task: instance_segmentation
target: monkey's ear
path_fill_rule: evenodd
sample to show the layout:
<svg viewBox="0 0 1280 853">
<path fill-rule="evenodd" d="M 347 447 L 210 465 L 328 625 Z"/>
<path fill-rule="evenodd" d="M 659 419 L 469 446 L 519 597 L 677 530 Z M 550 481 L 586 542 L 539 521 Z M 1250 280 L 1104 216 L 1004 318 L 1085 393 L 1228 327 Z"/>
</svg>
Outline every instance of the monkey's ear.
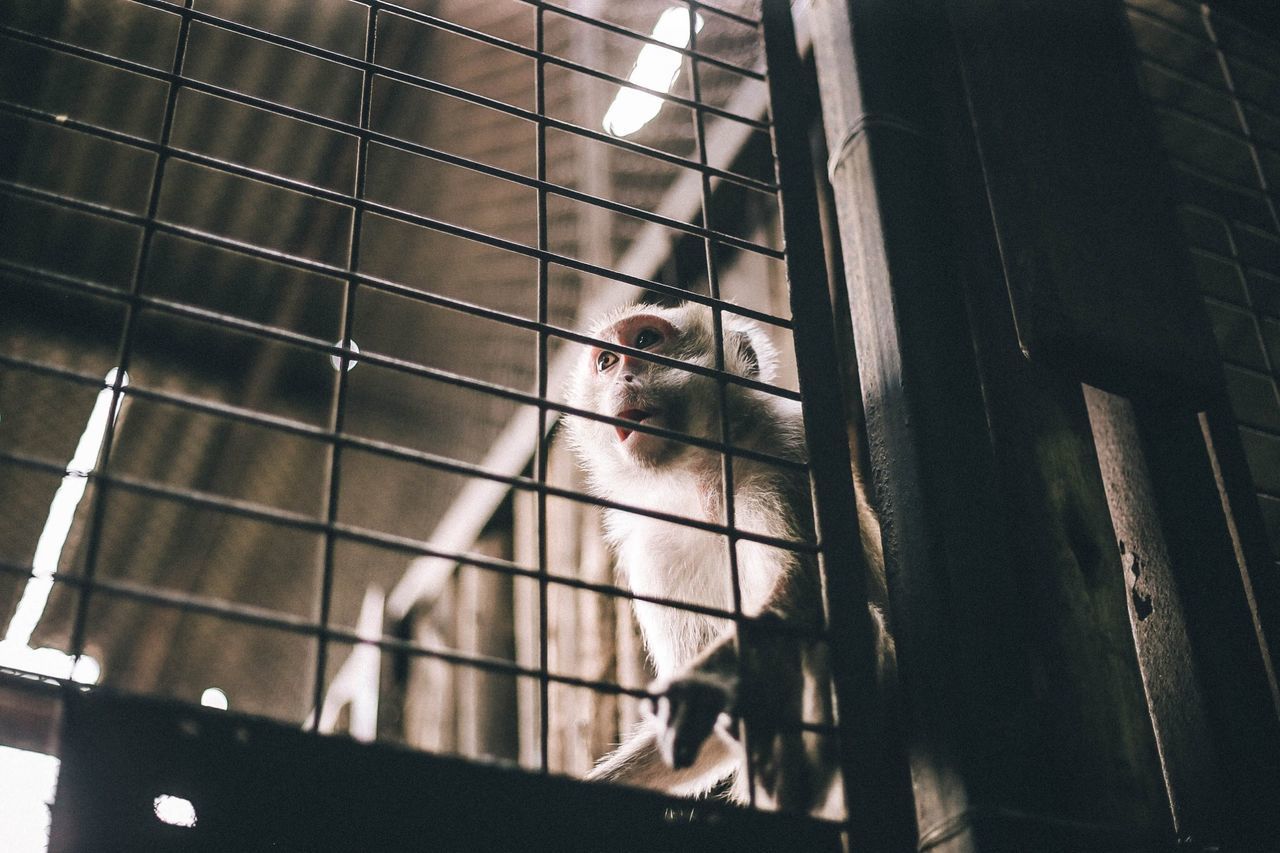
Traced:
<svg viewBox="0 0 1280 853">
<path fill-rule="evenodd" d="M 750 337 L 746 332 L 738 330 L 726 330 L 725 341 L 728 362 L 740 368 L 743 375 L 749 378 L 758 378 L 761 371 L 761 364 L 760 357 Z"/>
</svg>

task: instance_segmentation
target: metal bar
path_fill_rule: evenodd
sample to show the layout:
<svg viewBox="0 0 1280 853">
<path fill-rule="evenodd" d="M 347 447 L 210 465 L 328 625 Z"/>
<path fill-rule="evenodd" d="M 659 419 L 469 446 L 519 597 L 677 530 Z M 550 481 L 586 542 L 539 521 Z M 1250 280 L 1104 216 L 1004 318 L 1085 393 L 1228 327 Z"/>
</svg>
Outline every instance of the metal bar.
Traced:
<svg viewBox="0 0 1280 853">
<path fill-rule="evenodd" d="M 228 99 L 234 102 L 354 135 L 361 133 L 357 125 L 285 105 L 178 74 L 163 72 L 146 65 L 94 50 L 0 24 L 0 34 L 34 45 L 98 62 L 105 65 Z M 500 113 L 537 123 L 544 123 L 547 127 L 596 141 L 646 157 L 690 169 L 699 168 L 694 161 L 668 152 L 565 121 L 548 117 L 539 118 L 532 112 L 412 75 L 400 74 L 410 79 L 389 78 L 485 107 Z M 764 191 L 775 191 L 775 187 L 751 177 L 717 167 L 709 167 L 717 177 Z M 423 146 L 374 131 L 365 131 L 371 139 L 408 152 L 424 153 Z"/>
<path fill-rule="evenodd" d="M 111 406 L 96 470 L 106 472 L 110 464 L 123 389 L 131 359 L 137 312 L 136 306 L 130 303 L 125 305 L 125 315 L 118 345 Z M 157 158 L 152 177 L 140 252 L 130 286 L 130 295 L 136 298 L 141 292 L 155 231 L 153 224 L 158 210 L 167 159 L 162 155 Z M 109 488 L 106 480 L 100 480 L 91 501 L 90 519 L 86 536 L 85 576 L 91 581 L 96 571 L 101 545 Z M 91 588 L 86 588 L 76 603 L 69 652 L 78 660 L 84 652 L 91 594 Z M 160 138 L 166 146 L 172 131 L 177 102 L 178 86 L 171 83 L 167 97 Z M 175 74 L 180 73 L 184 62 L 189 38 L 189 23 L 185 18 L 180 25 L 172 68 Z M 185 9 L 191 9 L 193 0 L 185 0 Z"/>
<path fill-rule="evenodd" d="M 761 71 L 736 64 L 695 50 L 692 46 L 684 48 L 664 42 L 646 34 L 615 23 L 590 17 L 567 6 L 554 5 L 534 0 L 518 0 L 553 12 L 560 16 L 596 29 L 619 35 L 681 54 L 686 57 L 695 57 L 705 63 L 756 81 L 763 81 L 766 77 Z"/>
<path fill-rule="evenodd" d="M 556 574 L 467 552 L 443 550 L 427 542 L 338 522 L 326 523 L 305 515 L 241 500 L 160 485 L 128 478 L 96 476 L 92 479 L 108 481 L 120 489 L 148 497 L 171 501 L 199 509 L 210 510 L 302 531 L 328 535 L 349 541 L 413 555 L 435 557 L 515 577 L 544 578 L 551 584 L 594 592 L 607 596 L 658 604 L 676 609 L 722 618 L 734 618 L 732 612 L 667 597 L 638 594 L 616 585 L 587 582 L 568 575 Z M 49 474 L 65 473 L 65 466 L 15 453 L 0 451 L 0 461 Z M 805 627 L 768 623 L 762 631 L 822 640 L 826 634 Z"/>
<path fill-rule="evenodd" d="M 396 140 L 395 148 L 513 183 L 663 226 L 694 236 L 706 238 L 748 252 L 775 259 L 784 257 L 780 251 L 736 236 L 661 215 L 635 206 L 596 196 L 538 178 L 530 178 L 518 172 L 507 170 L 426 146 Z M 122 144 L 205 166 L 216 171 L 295 191 L 314 198 L 362 207 L 366 199 L 186 149 L 177 148 L 15 104 L 0 101 L 0 109 L 42 123 L 68 128 Z M 358 137 L 358 145 L 367 147 L 368 141 L 384 135 L 363 131 Z M 374 202 L 367 202 L 372 206 L 397 210 Z M 538 132 L 545 132 L 545 125 L 540 123 Z"/>
<path fill-rule="evenodd" d="M 338 443 L 379 455 L 444 471 L 516 481 L 520 478 L 487 469 L 483 466 L 464 462 L 396 444 L 366 438 L 342 432 L 332 432 L 305 422 L 190 396 L 177 392 L 156 390 L 134 385 L 126 390 L 126 395 L 168 404 L 188 410 L 267 428 L 330 444 Z M 14 358 L 0 353 L 0 364 L 56 377 L 95 387 L 101 385 L 102 379 L 44 363 Z M 807 464 L 740 448 L 736 455 L 788 470 L 807 471 Z M 723 452 L 719 443 L 656 427 L 651 432 L 679 442 Z M 548 407 L 560 412 L 587 417 L 593 413 L 548 401 Z M 594 419 L 610 425 L 622 426 L 632 422 L 597 414 Z"/>
<path fill-rule="evenodd" d="M 707 305 L 715 305 L 715 300 L 668 285 L 633 276 L 550 251 L 545 251 L 434 218 L 411 213 L 366 200 L 351 200 L 356 209 L 371 211 L 408 224 L 418 225 L 433 230 L 589 274 Z M 348 273 L 342 267 L 202 231 L 191 227 L 149 220 L 145 216 L 0 179 L 0 188 L 10 193 L 132 224 L 146 224 L 155 229 L 297 267 L 340 277 Z M 727 310 L 773 325 L 788 327 L 790 321 L 737 305 L 727 305 Z M 451 303 L 461 306 L 467 303 L 455 300 Z"/>
<path fill-rule="evenodd" d="M 84 589 L 91 586 L 96 590 L 125 599 L 213 617 L 302 636 L 308 636 L 357 645 L 373 646 L 381 651 L 431 659 L 488 672 L 519 677 L 533 677 L 539 672 L 502 659 L 427 646 L 384 635 L 377 638 L 362 637 L 356 630 L 331 627 L 322 630 L 316 623 L 260 607 L 157 589 L 150 586 L 115 580 L 98 580 L 91 584 L 78 575 L 60 575 L 58 581 L 67 586 Z M 625 687 L 617 683 L 549 672 L 546 677 L 550 682 L 607 694 L 642 699 L 653 699 L 654 695 L 645 690 Z M 780 729 L 825 735 L 832 734 L 832 727 L 797 719 L 781 720 Z M 33 576 L 30 568 L 0 560 L 0 574 L 21 578 Z M 5 666 L 0 672 L 24 676 L 44 676 Z M 762 631 L 774 626 L 762 625 Z M 70 687 L 71 682 L 60 682 Z"/>
<path fill-rule="evenodd" d="M 326 479 L 324 514 L 327 522 L 324 539 L 319 615 L 320 633 L 317 645 L 316 668 L 313 683 L 313 708 L 318 709 L 311 719 L 313 726 L 318 728 L 326 690 L 328 651 L 327 631 L 332 607 L 336 538 L 331 531 L 338 519 L 341 494 L 342 444 L 334 443 L 329 449 Z M 342 321 L 337 358 L 333 408 L 330 415 L 330 433 L 344 432 L 348 387 L 348 376 L 351 366 L 352 331 L 359 285 L 360 248 L 364 213 L 353 208 L 348 250 L 349 275 L 344 279 Z M 356 201 L 363 199 L 366 190 L 368 139 L 362 136 L 358 144 L 356 158 Z M 367 68 L 362 74 L 360 105 L 360 126 L 363 131 L 370 126 L 373 75 Z M 371 66 L 376 46 L 378 1 L 371 0 L 366 19 L 365 60 Z"/>
<path fill-rule="evenodd" d="M 726 450 L 721 454 L 721 480 L 724 524 L 731 529 L 736 528 L 736 509 L 731 431 L 726 381 L 717 379 L 716 390 L 720 416 L 717 427 Z M 735 625 L 733 640 L 736 652 L 737 674 L 740 683 L 746 684 L 745 657 L 742 643 L 743 609 L 740 571 L 736 538 L 731 534 L 723 544 L 727 551 Z M 741 723 L 737 730 L 742 744 L 749 807 L 757 807 L 756 771 L 749 727 Z M 723 316 L 719 308 L 715 306 L 712 310 L 713 363 L 718 375 L 725 371 Z M 714 246 L 705 239 L 703 245 L 708 291 L 715 301 L 721 300 Z M 704 227 L 711 228 L 712 191 L 709 178 L 703 172 L 700 189 L 701 214 Z M 706 132 L 702 114 L 694 113 L 693 123 L 699 162 L 705 164 L 707 160 Z M 701 79 L 698 56 L 692 54 L 689 58 L 691 89 L 695 102 L 702 100 Z M 688 9 L 689 46 L 696 51 L 698 32 L 698 13 L 691 4 Z"/>
<path fill-rule="evenodd" d="M 536 58 L 537 52 L 520 44 L 501 37 L 393 2 L 381 2 L 382 8 L 391 13 L 480 42 L 531 58 Z M 591 28 L 608 32 L 648 44 L 662 47 L 687 56 L 691 54 L 691 49 L 670 45 L 653 37 L 620 25 L 590 17 L 565 6 L 559 6 L 527 0 L 517 0 L 536 6 L 538 12 L 546 10 Z M 764 80 L 761 72 L 721 59 L 703 54 L 698 54 L 702 60 L 724 70 L 755 80 Z M 549 54 L 547 59 L 563 67 L 578 68 L 582 65 Z M 372 0 L 354 0 L 365 5 Z"/>
<path fill-rule="evenodd" d="M 54 274 L 47 275 L 21 268 L 23 274 L 56 286 L 92 294 L 109 300 L 153 309 L 161 313 L 187 318 L 242 332 L 250 336 L 291 344 L 300 348 L 337 357 L 341 356 L 343 349 L 340 345 L 278 327 L 168 300 L 143 296 L 132 298 L 114 289 Z M 434 368 L 408 360 L 371 352 L 361 352 L 361 359 L 378 366 L 472 390 L 482 391 L 516 402 L 538 405 L 537 396 L 516 389 Z M 725 373 L 723 380 L 785 399 L 793 399 L 799 395 L 789 390 Z M 715 370 L 653 354 L 644 354 L 647 360 L 711 378 L 721 378 Z M 539 331 L 588 345 L 602 345 L 595 338 L 544 327 Z M 759 453 L 760 457 L 782 466 L 794 466 L 796 462 Z M 679 436 L 683 434 L 657 428 L 646 428 L 639 431 L 653 431 L 657 434 Z M 548 401 L 550 405 L 567 412 L 573 408 L 565 404 Z M 632 348 L 603 343 L 621 352 L 630 352 Z M 686 436 L 687 443 L 705 441 L 692 436 Z M 0 261 L 0 269 L 16 266 Z M 605 415 L 589 415 L 610 422 Z M 719 443 L 710 443 L 712 447 L 723 448 Z"/>
<path fill-rule="evenodd" d="M 714 4 L 705 2 L 701 0 L 681 0 L 692 8 L 702 10 L 728 19 L 747 27 L 758 28 L 762 27 L 762 20 L 728 10 Z"/>
<path fill-rule="evenodd" d="M 302 514 L 277 509 L 253 502 L 212 495 L 196 490 L 167 486 L 116 475 L 89 473 L 88 480 L 152 496 L 167 497 L 187 504 L 220 510 L 257 520 L 272 522 L 322 533 L 330 529 L 341 529 L 340 524 L 329 525 Z M 512 486 L 530 491 L 543 491 L 552 496 L 589 505 L 627 512 L 727 536 L 731 529 L 719 524 L 628 505 L 545 484 L 513 482 Z M 745 530 L 733 531 L 740 538 L 800 553 L 813 553 L 818 546 L 806 542 L 789 540 Z M 65 466 L 10 451 L 0 450 L 0 459 L 51 472 L 65 472 Z M 481 474 L 496 479 L 494 475 Z"/>
<path fill-rule="evenodd" d="M 218 616 L 257 626 L 283 630 L 290 633 L 357 644 L 373 645 L 383 650 L 431 658 L 492 672 L 524 677 L 543 677 L 539 670 L 520 666 L 500 659 L 428 648 L 406 641 L 385 637 L 375 640 L 363 638 L 354 630 L 331 627 L 323 628 L 315 622 L 262 608 L 191 595 L 167 592 L 151 586 L 111 580 L 89 580 L 73 575 L 60 575 L 58 579 L 64 584 L 78 587 L 85 591 L 100 590 L 138 601 L 169 606 L 186 611 Z M 625 688 L 613 683 L 548 673 L 544 676 L 550 681 L 612 694 L 647 698 L 647 691 Z M 20 568 L 15 572 L 10 563 L 0 563 L 0 573 L 30 575 L 30 568 Z"/>
<path fill-rule="evenodd" d="M 194 21 L 332 62 L 358 71 L 381 74 L 390 78 L 418 84 L 439 91 L 461 92 L 465 91 L 386 66 L 379 65 L 367 59 L 363 60 L 355 59 L 345 54 L 247 25 L 187 6 L 179 10 L 166 0 L 128 0 L 133 3 L 180 15 L 187 21 Z M 543 54 L 543 60 L 622 86 L 640 89 L 665 101 L 765 130 L 768 126 L 766 122 L 738 115 L 711 105 L 697 103 L 689 99 L 634 84 L 623 78 Z M 503 102 L 466 92 L 467 97 L 485 105 L 497 105 Z M 375 4 L 377 0 L 365 0 Z"/>
<path fill-rule="evenodd" d="M 892 780 L 894 756 L 885 738 L 885 711 L 877 680 L 878 642 L 868 606 L 868 570 L 857 524 L 857 502 L 853 485 L 832 313 L 825 267 L 818 204 L 805 118 L 798 101 L 786 86 L 803 74 L 788 0 L 763 0 L 764 35 L 773 117 L 773 143 L 793 317 L 804 334 L 794 335 L 807 441 L 811 461 L 811 484 L 836 700 L 844 794 L 851 849 L 872 851 L 891 850 L 904 833 L 894 824 L 907 809 L 891 801 L 897 787 Z"/>
<path fill-rule="evenodd" d="M 549 603 L 547 537 L 547 511 L 546 492 L 539 488 L 535 500 L 536 528 L 536 554 L 538 574 L 539 694 L 539 748 L 541 771 L 550 772 L 550 753 L 549 640 Z M 548 395 L 548 336 L 540 331 L 537 338 L 536 393 L 539 400 L 534 458 L 535 477 L 539 486 L 546 486 L 548 466 L 548 429 L 546 399 Z M 535 111 L 540 115 L 546 114 L 545 71 L 545 31 L 544 10 L 540 5 L 535 11 Z M 549 269 L 545 260 L 539 260 L 537 278 L 537 319 L 541 325 L 548 322 Z M 537 199 L 537 240 L 539 250 L 546 250 L 548 243 L 547 193 L 539 188 Z M 538 181 L 546 181 L 547 151 L 545 124 L 537 125 L 535 159 Z"/>
</svg>

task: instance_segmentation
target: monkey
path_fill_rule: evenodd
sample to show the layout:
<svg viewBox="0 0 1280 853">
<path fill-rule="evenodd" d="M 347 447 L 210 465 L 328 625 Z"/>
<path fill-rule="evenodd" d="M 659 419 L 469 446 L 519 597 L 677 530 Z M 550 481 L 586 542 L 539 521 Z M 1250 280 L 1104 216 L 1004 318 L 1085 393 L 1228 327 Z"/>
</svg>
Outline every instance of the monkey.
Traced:
<svg viewBox="0 0 1280 853">
<path fill-rule="evenodd" d="M 811 636 L 824 624 L 817 556 L 740 538 L 735 549 L 743 630 L 731 619 L 633 598 L 633 608 L 656 679 L 649 687 L 655 709 L 591 770 L 587 778 L 639 786 L 684 796 L 726 795 L 730 800 L 837 817 L 844 812 L 833 739 L 811 737 L 779 721 L 833 722 L 826 647 Z M 721 436 L 721 397 L 716 378 L 611 349 L 616 344 L 704 368 L 716 368 L 714 319 L 710 307 L 688 302 L 672 307 L 641 304 L 610 313 L 594 324 L 590 336 L 606 344 L 587 347 L 570 379 L 565 399 L 574 408 L 717 442 Z M 614 502 L 720 524 L 725 522 L 722 455 L 715 449 L 569 414 L 565 430 L 593 495 Z M 728 546 L 722 534 L 606 507 L 602 523 L 623 583 L 637 596 L 685 602 L 732 614 L 735 600 Z M 733 455 L 731 469 L 735 528 L 777 539 L 814 541 L 808 475 L 801 469 Z M 807 462 L 800 403 L 729 381 L 722 390 L 731 445 L 799 463 Z M 766 384 L 774 378 L 779 356 L 762 328 L 748 318 L 722 313 L 723 371 Z M 859 525 L 868 565 L 870 606 L 879 641 L 881 679 L 892 666 L 892 648 L 883 613 L 886 595 L 879 526 L 857 476 Z M 748 723 L 745 747 L 736 724 L 740 718 Z M 746 777 L 749 748 L 755 788 Z"/>
</svg>

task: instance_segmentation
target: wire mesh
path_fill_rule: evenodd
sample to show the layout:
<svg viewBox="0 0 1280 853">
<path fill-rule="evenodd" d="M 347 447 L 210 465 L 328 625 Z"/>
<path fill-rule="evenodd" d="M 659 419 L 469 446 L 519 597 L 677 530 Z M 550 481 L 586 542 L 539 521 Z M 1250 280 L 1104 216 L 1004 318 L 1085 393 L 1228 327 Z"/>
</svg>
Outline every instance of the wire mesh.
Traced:
<svg viewBox="0 0 1280 853">
<path fill-rule="evenodd" d="M 0 136 L 8 155 L 0 169 L 0 276 L 9 308 L 0 319 L 0 492 L 11 509 L 0 525 L 0 615 L 10 616 L 31 584 L 52 579 L 52 592 L 29 644 L 100 660 L 104 685 L 193 701 L 211 684 L 225 689 L 233 708 L 321 728 L 362 647 L 383 651 L 392 675 L 364 672 L 360 689 L 381 701 L 375 735 L 468 755 L 512 758 L 541 771 L 579 772 L 634 718 L 648 679 L 628 607 L 638 601 L 744 623 L 737 562 L 740 542 L 814 555 L 819 543 L 738 526 L 732 460 L 753 460 L 795 475 L 809 463 L 735 445 L 726 414 L 715 440 L 573 408 L 563 401 L 564 367 L 575 347 L 605 343 L 579 331 L 602 308 L 639 300 L 705 304 L 715 316 L 717 358 L 709 369 L 610 342 L 613 351 L 714 379 L 721 402 L 732 385 L 799 401 L 793 356 L 776 384 L 725 372 L 723 313 L 760 322 L 785 354 L 793 353 L 758 10 L 753 3 L 680 3 L 691 32 L 683 48 L 650 32 L 666 4 L 408 2 L 247 3 L 240 0 L 107 0 L 71 6 L 14 1 L 0 13 Z M 555 437 L 554 422 L 567 413 L 721 453 L 723 517 L 708 519 L 590 496 Z M 732 575 L 733 607 L 635 592 L 611 577 L 595 514 L 603 508 L 624 511 L 722 537 Z M 649 125 L 624 137 L 601 127 L 602 109 L 616 92 L 640 90 L 657 103 Z M 34 559 L 61 482 L 84 485 L 52 564 Z M 95 465 L 71 471 L 67 461 L 104 386 L 111 404 Z M 680 57 L 669 89 L 633 82 L 628 74 L 647 47 Z M 481 695 L 517 710 L 520 740 L 476 730 Z M 372 635 L 363 618 L 369 588 L 388 593 Z M 597 712 L 608 719 L 587 736 L 593 755 L 566 747 Z M 422 687 L 445 685 L 455 709 L 428 708 Z M 825 639 L 823 632 L 781 624 L 771 630 Z M 799 719 L 799 729 L 829 736 L 832 725 Z"/>
</svg>

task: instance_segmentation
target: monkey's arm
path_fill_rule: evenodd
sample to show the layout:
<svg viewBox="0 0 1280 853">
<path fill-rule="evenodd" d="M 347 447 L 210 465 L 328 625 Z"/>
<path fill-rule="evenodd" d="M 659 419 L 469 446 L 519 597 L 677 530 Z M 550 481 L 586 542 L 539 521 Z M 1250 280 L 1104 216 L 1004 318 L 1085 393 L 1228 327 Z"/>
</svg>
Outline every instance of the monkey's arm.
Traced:
<svg viewBox="0 0 1280 853">
<path fill-rule="evenodd" d="M 677 795 L 702 795 L 728 776 L 741 761 L 740 750 L 727 734 L 717 729 L 702 745 L 694 762 L 676 770 L 661 756 L 657 741 L 657 732 L 651 721 L 644 721 L 638 725 L 617 749 L 605 756 L 587 776 L 588 780 L 609 782 L 643 787 Z"/>
</svg>

